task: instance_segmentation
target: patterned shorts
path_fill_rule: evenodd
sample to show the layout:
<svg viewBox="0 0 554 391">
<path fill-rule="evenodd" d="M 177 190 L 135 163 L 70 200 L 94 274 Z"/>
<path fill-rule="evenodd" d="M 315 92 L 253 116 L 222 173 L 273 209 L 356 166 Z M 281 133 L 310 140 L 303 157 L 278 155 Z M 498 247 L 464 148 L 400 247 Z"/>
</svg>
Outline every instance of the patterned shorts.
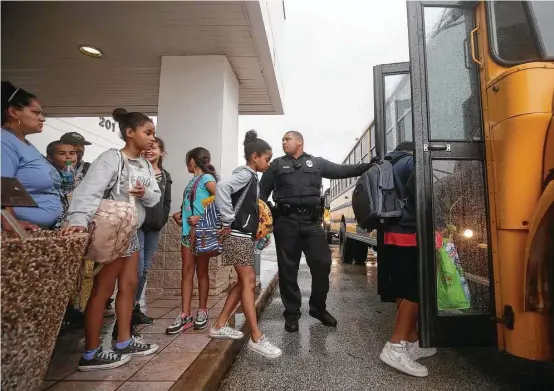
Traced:
<svg viewBox="0 0 554 391">
<path fill-rule="evenodd" d="M 188 236 L 182 236 L 181 244 L 185 247 L 190 249 L 192 247 L 191 245 L 190 236 L 186 235 Z"/>
<path fill-rule="evenodd" d="M 137 252 L 140 250 L 140 243 L 137 232 L 136 231 L 131 241 L 131 243 L 129 247 L 126 252 L 125 251 L 124 257 L 128 257 Z"/>
<path fill-rule="evenodd" d="M 222 266 L 254 266 L 254 241 L 250 238 L 231 235 L 227 235 L 223 240 L 222 247 Z"/>
</svg>

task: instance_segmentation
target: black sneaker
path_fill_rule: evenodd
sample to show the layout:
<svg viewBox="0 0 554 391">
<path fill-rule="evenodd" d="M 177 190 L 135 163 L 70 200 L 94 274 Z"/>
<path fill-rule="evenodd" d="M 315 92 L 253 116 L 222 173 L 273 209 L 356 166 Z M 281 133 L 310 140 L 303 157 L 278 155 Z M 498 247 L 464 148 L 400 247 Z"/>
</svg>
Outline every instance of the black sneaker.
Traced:
<svg viewBox="0 0 554 391">
<path fill-rule="evenodd" d="M 75 329 L 84 327 L 84 313 L 70 306 L 67 307 L 61 327 L 61 331 L 63 331 L 71 329 Z"/>
<path fill-rule="evenodd" d="M 298 332 L 299 330 L 299 323 L 298 319 L 294 318 L 287 318 L 285 321 L 285 330 L 290 333 Z"/>
<path fill-rule="evenodd" d="M 186 316 L 178 315 L 175 320 L 166 330 L 166 334 L 172 335 L 173 334 L 177 334 L 188 329 L 188 328 L 193 327 L 194 321 L 192 317 L 193 316 Z"/>
<path fill-rule="evenodd" d="M 129 345 L 125 348 L 119 350 L 115 345 L 113 349 L 115 351 L 113 352 L 124 355 L 128 354 L 134 356 L 146 356 L 155 353 L 159 349 L 159 345 L 155 343 L 150 344 L 146 343 L 142 337 L 137 337 L 133 336 Z"/>
<path fill-rule="evenodd" d="M 322 324 L 329 327 L 337 327 L 337 320 L 327 311 L 317 311 L 310 310 L 309 315 L 321 321 Z"/>
<path fill-rule="evenodd" d="M 146 325 L 150 325 L 155 323 L 155 319 L 151 317 L 149 317 L 141 311 L 140 306 L 137 304 L 133 310 L 131 323 L 133 324 L 131 325 L 140 325 L 144 324 Z"/>
<path fill-rule="evenodd" d="M 143 336 L 137 331 L 135 326 L 131 325 L 130 330 L 131 336 L 133 337 L 137 337 L 139 338 Z M 112 335 L 112 340 L 113 340 L 117 341 L 118 337 L 118 333 L 117 320 L 116 321 L 113 328 Z"/>
<path fill-rule="evenodd" d="M 87 360 L 83 357 L 80 358 L 78 366 L 78 371 L 90 371 L 112 369 L 119 367 L 129 362 L 131 358 L 131 354 L 119 354 L 108 350 L 104 351 L 101 346 L 96 353 L 93 359 Z"/>
</svg>

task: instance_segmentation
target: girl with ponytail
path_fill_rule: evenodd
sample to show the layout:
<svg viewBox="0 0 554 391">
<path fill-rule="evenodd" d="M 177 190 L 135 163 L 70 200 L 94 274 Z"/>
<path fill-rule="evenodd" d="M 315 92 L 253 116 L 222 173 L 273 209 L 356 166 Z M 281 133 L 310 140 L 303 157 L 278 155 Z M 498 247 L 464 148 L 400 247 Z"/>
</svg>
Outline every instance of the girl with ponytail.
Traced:
<svg viewBox="0 0 554 391">
<path fill-rule="evenodd" d="M 267 142 L 259 138 L 253 129 L 246 133 L 244 143 L 245 165 L 240 166 L 233 171 L 232 175 L 224 179 L 217 184 L 215 201 L 221 215 L 222 228 L 220 232 L 223 238 L 223 242 L 221 258 L 223 266 L 233 266 L 237 272 L 238 280 L 234 287 L 230 290 L 221 314 L 211 327 L 209 335 L 213 338 L 238 339 L 243 338 L 243 333 L 229 326 L 227 322 L 233 311 L 240 302 L 251 333 L 246 347 L 268 359 L 275 359 L 281 356 L 282 351 L 268 340 L 259 329 L 256 312 L 255 300 L 256 277 L 253 265 L 254 246 L 260 220 L 259 203 L 259 186 L 257 173 L 267 171 L 272 157 L 272 149 Z"/>
<path fill-rule="evenodd" d="M 198 330 L 206 329 L 208 322 L 207 302 L 209 289 L 209 256 L 203 255 L 194 255 L 191 244 L 190 235 L 191 227 L 197 223 L 204 212 L 203 200 L 215 195 L 217 176 L 215 168 L 211 163 L 211 156 L 208 150 L 202 147 L 198 147 L 193 149 L 186 154 L 186 163 L 188 172 L 195 175 L 185 189 L 181 211 L 173 215 L 175 222 L 182 227 L 181 253 L 182 259 L 182 279 L 181 283 L 182 305 L 182 311 L 175 320 L 166 330 L 167 334 L 178 334 L 193 326 Z M 193 289 L 193 278 L 196 269 L 199 293 L 199 309 L 194 320 L 191 313 L 191 304 Z"/>
</svg>

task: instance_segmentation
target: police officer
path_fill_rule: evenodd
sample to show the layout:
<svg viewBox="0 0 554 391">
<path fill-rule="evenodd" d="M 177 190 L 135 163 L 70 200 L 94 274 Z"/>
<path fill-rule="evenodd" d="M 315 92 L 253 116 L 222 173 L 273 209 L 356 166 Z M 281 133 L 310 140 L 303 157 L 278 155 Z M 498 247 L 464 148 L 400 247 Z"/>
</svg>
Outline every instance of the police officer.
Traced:
<svg viewBox="0 0 554 391">
<path fill-rule="evenodd" d="M 285 331 L 294 332 L 299 330 L 298 321 L 300 317 L 301 297 L 297 279 L 301 255 L 303 251 L 312 276 L 312 284 L 309 314 L 327 326 L 336 327 L 337 321 L 326 309 L 326 299 L 329 288 L 329 277 L 331 265 L 331 253 L 321 224 L 323 212 L 321 201 L 322 178 L 339 179 L 359 176 L 369 168 L 369 164 L 347 165 L 334 164 L 322 158 L 309 155 L 304 152 L 304 142 L 302 134 L 296 131 L 289 131 L 283 136 L 282 143 L 285 156 L 275 159 L 260 181 L 260 198 L 266 202 L 271 194 L 276 205 L 273 209 L 274 221 L 274 235 L 276 244 L 278 261 L 280 294 L 284 305 Z"/>
</svg>

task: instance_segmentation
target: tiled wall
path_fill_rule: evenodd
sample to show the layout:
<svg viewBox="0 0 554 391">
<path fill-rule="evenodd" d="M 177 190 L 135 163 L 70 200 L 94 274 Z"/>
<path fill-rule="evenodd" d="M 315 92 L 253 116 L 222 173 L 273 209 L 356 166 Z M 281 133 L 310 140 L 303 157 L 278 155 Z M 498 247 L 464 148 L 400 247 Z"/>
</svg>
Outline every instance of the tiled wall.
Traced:
<svg viewBox="0 0 554 391">
<path fill-rule="evenodd" d="M 153 259 L 152 264 L 148 273 L 147 294 L 180 296 L 181 272 L 181 228 L 171 219 L 162 231 L 159 244 L 158 249 Z M 230 286 L 236 282 L 236 273 L 233 267 L 222 267 L 220 257 L 210 259 L 210 268 L 209 272 L 210 286 L 209 295 L 217 295 L 227 290 Z M 195 275 L 194 282 L 194 294 L 197 294 L 197 282 Z"/>
</svg>

